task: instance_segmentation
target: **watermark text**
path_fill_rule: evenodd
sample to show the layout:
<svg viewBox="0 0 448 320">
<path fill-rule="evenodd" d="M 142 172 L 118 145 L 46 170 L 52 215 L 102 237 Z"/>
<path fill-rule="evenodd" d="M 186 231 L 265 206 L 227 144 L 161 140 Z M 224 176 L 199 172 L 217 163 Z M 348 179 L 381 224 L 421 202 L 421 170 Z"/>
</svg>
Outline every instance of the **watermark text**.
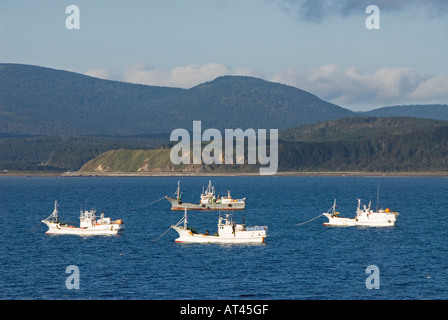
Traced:
<svg viewBox="0 0 448 320">
<path fill-rule="evenodd" d="M 365 25 L 368 30 L 379 29 L 380 29 L 380 10 L 378 6 L 376 5 L 369 5 L 366 9 L 365 14 L 370 14 L 367 18 L 365 22 Z"/>
<path fill-rule="evenodd" d="M 189 131 L 182 129 L 177 129 L 173 130 L 170 136 L 170 141 L 180 141 L 171 149 L 170 156 L 171 162 L 176 165 L 183 164 L 235 164 L 245 164 L 245 142 L 247 138 L 247 164 L 257 164 L 257 159 L 259 164 L 268 167 L 259 167 L 260 175 L 272 175 L 276 173 L 278 168 L 278 129 L 269 129 L 269 154 L 268 156 L 267 136 L 267 129 L 258 129 L 258 138 L 257 133 L 254 129 L 225 129 L 224 144 L 223 149 L 223 136 L 219 130 L 213 128 L 205 130 L 202 134 L 201 121 L 193 121 L 193 137 L 191 142 Z M 202 150 L 202 142 L 210 142 L 205 146 Z"/>
<path fill-rule="evenodd" d="M 66 19 L 65 24 L 67 29 L 72 30 L 74 29 L 79 30 L 80 28 L 80 11 L 78 6 L 74 5 L 70 5 L 66 7 L 66 11 L 65 12 L 66 14 L 70 14 Z"/>
<path fill-rule="evenodd" d="M 379 268 L 375 265 L 369 265 L 366 269 L 366 274 L 370 274 L 367 278 L 365 284 L 367 289 L 371 290 L 372 289 L 380 289 L 380 273 Z"/>
<path fill-rule="evenodd" d="M 65 282 L 66 288 L 70 290 L 75 289 L 77 290 L 80 289 L 80 274 L 78 266 L 74 265 L 69 265 L 64 272 L 70 274 L 67 278 Z"/>
</svg>

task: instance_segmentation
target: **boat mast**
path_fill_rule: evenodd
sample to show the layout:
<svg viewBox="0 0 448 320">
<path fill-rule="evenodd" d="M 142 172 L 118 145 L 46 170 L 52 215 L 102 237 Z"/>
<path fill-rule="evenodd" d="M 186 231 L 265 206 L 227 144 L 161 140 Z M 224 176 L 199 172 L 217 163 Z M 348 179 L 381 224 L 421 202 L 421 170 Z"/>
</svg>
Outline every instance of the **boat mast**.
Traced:
<svg viewBox="0 0 448 320">
<path fill-rule="evenodd" d="M 180 193 L 180 180 L 178 180 L 178 187 L 176 192 L 177 196 L 177 199 L 180 199 L 181 198 Z"/>
<path fill-rule="evenodd" d="M 52 214 L 53 218 L 53 222 L 58 222 L 58 208 L 57 210 L 58 204 L 56 199 L 55 201 L 54 210 Z"/>
<path fill-rule="evenodd" d="M 55 201 L 54 210 L 51 215 L 44 220 L 43 221 L 47 222 L 51 220 L 52 222 L 56 222 L 57 224 L 58 220 L 58 204 L 56 199 Z"/>
<path fill-rule="evenodd" d="M 184 230 L 187 230 L 188 221 L 187 220 L 187 208 L 185 208 L 184 211 Z"/>
<path fill-rule="evenodd" d="M 53 214 L 54 222 L 58 222 L 58 205 L 57 200 L 55 200 L 55 204 Z"/>
</svg>

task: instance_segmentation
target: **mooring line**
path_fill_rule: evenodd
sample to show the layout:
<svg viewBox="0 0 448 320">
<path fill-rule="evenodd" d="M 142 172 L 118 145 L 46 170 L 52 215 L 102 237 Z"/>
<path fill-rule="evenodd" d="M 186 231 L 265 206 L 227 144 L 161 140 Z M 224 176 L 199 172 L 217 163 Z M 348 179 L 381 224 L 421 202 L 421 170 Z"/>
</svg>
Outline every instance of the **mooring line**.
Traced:
<svg viewBox="0 0 448 320">
<path fill-rule="evenodd" d="M 144 205 L 139 207 L 133 208 L 126 210 L 127 211 L 136 211 L 142 209 L 151 205 L 164 199 L 165 197 L 165 196 L 161 198 L 157 200 L 156 200 Z"/>
<path fill-rule="evenodd" d="M 171 229 L 171 225 L 162 235 L 155 239 L 149 241 L 153 242 L 157 241 L 167 234 L 170 230 Z"/>
<path fill-rule="evenodd" d="M 153 240 L 151 240 L 149 241 L 154 242 L 160 239 L 168 233 L 172 227 L 171 225 L 162 235 L 157 238 Z M 175 226 L 177 227 L 179 225 L 185 220 L 185 216 L 183 217 L 177 222 Z"/>
<path fill-rule="evenodd" d="M 296 224 L 296 226 L 302 225 L 310 222 L 322 216 L 324 213 L 323 213 L 318 216 L 305 222 Z"/>
<path fill-rule="evenodd" d="M 36 229 L 42 222 L 43 221 L 40 222 L 32 229 L 27 232 L 28 233 L 29 233 Z"/>
</svg>

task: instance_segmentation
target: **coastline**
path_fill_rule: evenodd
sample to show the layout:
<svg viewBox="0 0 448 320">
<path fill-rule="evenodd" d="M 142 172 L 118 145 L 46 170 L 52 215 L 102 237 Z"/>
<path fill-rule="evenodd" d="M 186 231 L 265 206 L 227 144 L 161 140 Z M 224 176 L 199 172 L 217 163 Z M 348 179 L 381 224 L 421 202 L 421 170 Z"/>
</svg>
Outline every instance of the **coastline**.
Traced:
<svg viewBox="0 0 448 320">
<path fill-rule="evenodd" d="M 196 172 L 126 172 L 41 172 L 10 172 L 0 174 L 0 178 L 3 177 L 222 177 L 255 176 L 266 177 L 256 172 L 202 172 L 204 173 Z M 276 174 L 268 176 L 267 177 L 448 177 L 448 172 L 360 172 L 345 171 L 343 172 L 316 172 L 277 172 Z"/>
</svg>

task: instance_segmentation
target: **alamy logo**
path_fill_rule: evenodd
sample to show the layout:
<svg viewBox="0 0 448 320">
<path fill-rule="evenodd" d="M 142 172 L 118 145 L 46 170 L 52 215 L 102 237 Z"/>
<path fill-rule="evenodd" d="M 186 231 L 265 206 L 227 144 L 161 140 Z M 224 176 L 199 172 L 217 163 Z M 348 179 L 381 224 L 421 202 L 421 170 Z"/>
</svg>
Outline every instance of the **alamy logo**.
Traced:
<svg viewBox="0 0 448 320">
<path fill-rule="evenodd" d="M 170 157 L 171 162 L 176 165 L 183 164 L 234 164 L 234 149 L 235 151 L 235 160 L 236 164 L 245 164 L 245 141 L 247 137 L 247 164 L 257 164 L 257 160 L 260 165 L 269 165 L 259 169 L 260 175 L 272 175 L 276 173 L 278 168 L 278 129 L 270 129 L 269 134 L 269 155 L 268 157 L 267 137 L 267 133 L 266 129 L 258 129 L 258 138 L 257 133 L 254 129 L 225 129 L 224 144 L 224 153 L 223 150 L 223 137 L 219 130 L 211 128 L 206 130 L 202 133 L 201 125 L 201 121 L 193 121 L 193 138 L 191 142 L 189 131 L 182 129 L 177 129 L 173 130 L 170 136 L 170 141 L 181 141 L 171 148 Z M 202 142 L 211 142 L 205 146 L 202 150 Z"/>
<path fill-rule="evenodd" d="M 367 29 L 372 30 L 374 29 L 379 30 L 380 28 L 380 10 L 378 6 L 374 5 L 369 5 L 366 9 L 366 14 L 371 14 L 367 18 L 365 22 L 365 25 Z"/>
<path fill-rule="evenodd" d="M 366 284 L 366 288 L 370 290 L 373 289 L 380 289 L 380 273 L 379 268 L 375 265 L 371 265 L 366 268 L 366 274 L 370 274 L 367 278 L 365 284 Z"/>
<path fill-rule="evenodd" d="M 78 266 L 74 265 L 69 265 L 66 269 L 66 273 L 70 274 L 67 278 L 65 284 L 67 289 L 72 290 L 72 289 L 76 289 L 76 290 L 80 289 L 80 275 Z"/>
<path fill-rule="evenodd" d="M 80 28 L 80 11 L 78 6 L 74 5 L 70 5 L 66 7 L 66 14 L 70 14 L 66 19 L 66 28 L 70 30 L 74 29 L 79 30 Z"/>
</svg>

